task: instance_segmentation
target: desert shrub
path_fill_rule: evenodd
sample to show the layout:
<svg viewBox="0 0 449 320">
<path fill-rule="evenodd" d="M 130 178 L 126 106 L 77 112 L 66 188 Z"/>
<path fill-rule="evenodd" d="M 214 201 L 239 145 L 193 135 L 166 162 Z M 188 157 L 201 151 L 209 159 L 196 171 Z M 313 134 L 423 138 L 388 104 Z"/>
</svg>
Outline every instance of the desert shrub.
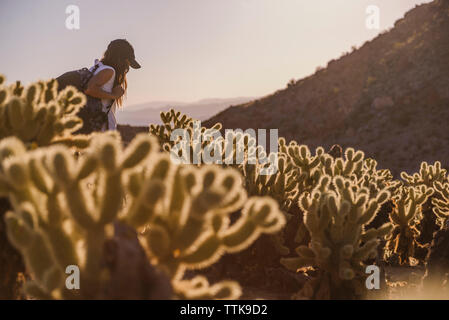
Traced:
<svg viewBox="0 0 449 320">
<path fill-rule="evenodd" d="M 291 79 L 287 84 L 287 88 L 291 88 L 295 86 L 296 82 L 295 79 Z"/>
<path fill-rule="evenodd" d="M 423 283 L 424 291 L 431 293 L 435 292 L 443 297 L 443 299 L 449 295 L 449 252 L 449 224 L 446 219 L 446 224 L 439 230 L 435 232 L 434 237 L 430 246 L 426 262 L 426 272 L 424 276 Z"/>
<path fill-rule="evenodd" d="M 393 192 L 400 182 L 393 180 L 389 170 L 378 170 L 376 160 L 365 158 L 363 152 L 349 148 L 340 156 L 332 156 L 324 151 L 323 147 L 318 147 L 313 155 L 306 145 L 300 145 L 292 140 L 288 145 L 283 137 L 278 140 L 279 149 L 276 160 L 278 164 L 276 172 L 270 175 L 263 175 L 259 172 L 268 164 L 251 164 L 247 159 L 253 148 L 258 148 L 255 139 L 247 135 L 237 135 L 230 138 L 235 138 L 233 146 L 234 157 L 238 140 L 243 138 L 245 155 L 243 163 L 236 165 L 231 165 L 240 171 L 244 178 L 244 186 L 250 195 L 269 196 L 277 201 L 287 220 L 287 225 L 283 231 L 271 237 L 272 243 L 277 252 L 270 251 L 270 255 L 276 254 L 280 258 L 291 254 L 295 247 L 299 245 L 307 246 L 310 242 L 312 237 L 304 222 L 304 209 L 298 204 L 300 196 L 313 191 L 320 183 L 322 177 L 327 176 L 333 179 L 337 177 L 344 177 L 359 188 L 368 190 L 371 198 L 376 198 L 382 191 Z M 164 123 L 162 126 L 152 126 L 150 131 L 164 141 L 167 151 L 172 151 L 174 144 L 167 143 L 168 132 L 172 132 L 178 127 L 192 129 L 191 119 L 172 110 L 167 113 L 163 113 L 161 117 Z M 388 222 L 388 213 L 386 213 L 381 220 L 370 226 L 373 230 Z M 195 151 L 201 153 L 207 146 L 206 139 L 202 139 L 203 144 Z M 222 164 L 226 156 L 222 154 L 218 158 Z M 201 134 L 206 135 L 207 129 L 201 127 Z M 217 123 L 214 127 L 221 128 L 221 124 Z M 329 188 L 336 192 L 332 183 Z M 192 140 L 189 145 L 194 148 Z M 218 143 L 223 143 L 219 139 Z"/>
<path fill-rule="evenodd" d="M 294 297 L 318 299 L 366 297 L 365 267 L 381 254 L 387 261 L 411 264 L 414 259 L 423 262 L 434 231 L 443 230 L 449 211 L 449 183 L 439 161 L 432 165 L 422 162 L 420 172 L 412 175 L 401 173 L 402 181 L 393 180 L 390 170 L 379 170 L 374 159 L 366 158 L 363 152 L 348 148 L 341 154 L 318 147 L 313 154 L 307 146 L 280 138 L 278 152 L 266 153 L 248 133 L 231 131 L 225 138 L 213 136 L 222 126 L 219 122 L 209 129 L 200 126 L 191 118 L 173 110 L 161 113 L 162 125 L 150 125 L 150 135 L 140 134 L 124 150 L 117 134 L 72 135 L 82 125 L 76 115 L 85 98 L 70 87 L 57 95 L 55 82 L 40 82 L 25 88 L 18 83 L 6 87 L 2 77 L 0 83 L 0 175 L 0 196 L 8 197 L 12 206 L 5 219 L 9 240 L 20 252 L 32 279 L 25 284 L 26 294 L 39 298 L 128 298 L 143 299 L 176 297 L 189 299 L 236 298 L 242 293 L 237 281 L 222 281 L 212 284 L 203 275 L 187 272 L 215 266 L 222 256 L 240 252 L 241 259 L 232 260 L 246 263 L 239 271 L 241 282 L 249 273 L 265 272 L 269 259 L 272 275 L 280 276 L 279 267 L 293 274 L 304 274 L 305 284 Z M 80 266 L 81 290 L 69 290 L 64 286 L 65 268 L 70 265 Z M 75 156 L 67 146 L 86 148 L 80 156 Z M 178 135 L 175 140 L 170 139 L 177 129 L 185 129 L 189 137 Z M 215 164 L 190 163 L 205 156 Z M 186 155 L 178 148 L 184 142 L 189 151 Z M 261 241 L 263 233 L 268 235 L 271 245 Z M 274 163 L 276 170 L 267 174 L 266 170 Z M 138 272 L 130 274 L 128 268 L 138 268 Z M 250 254 L 245 254 L 258 238 Z M 174 156 L 181 160 L 173 163 Z"/>
<path fill-rule="evenodd" d="M 19 138 L 25 145 L 27 149 L 31 149 L 52 144 L 64 144 L 84 148 L 88 145 L 90 136 L 78 135 L 71 135 L 82 126 L 82 121 L 76 115 L 85 102 L 85 97 L 71 86 L 57 93 L 57 81 L 42 81 L 23 87 L 19 81 L 7 86 L 4 76 L 0 75 L 0 139 L 12 136 Z M 7 198 L 0 198 L 0 245 L 2 253 L 0 257 L 0 297 L 7 299 L 13 299 L 20 296 L 17 290 L 17 278 L 25 271 L 21 257 L 6 239 L 4 220 L 4 214 L 12 208 Z"/>
<path fill-rule="evenodd" d="M 194 157 L 201 159 L 212 154 L 215 163 L 223 167 L 230 167 L 239 171 L 243 177 L 243 185 L 249 196 L 268 196 L 276 200 L 287 221 L 294 221 L 297 184 L 294 174 L 292 164 L 287 161 L 287 155 L 281 151 L 277 154 L 271 154 L 267 156 L 266 152 L 257 144 L 256 139 L 247 133 L 235 131 L 226 133 L 224 139 L 220 137 L 212 139 L 213 132 L 222 128 L 220 123 L 215 124 L 212 128 L 199 127 L 193 119 L 173 110 L 161 113 L 162 125 L 150 125 L 150 134 L 156 137 L 163 146 L 164 150 L 176 157 L 181 157 L 182 153 L 177 149 L 182 137 L 170 142 L 170 137 L 176 129 L 184 129 L 188 133 L 187 146 L 190 151 L 188 155 L 184 155 L 183 162 L 191 164 Z M 268 235 L 261 239 L 257 243 L 251 250 L 246 250 L 238 255 L 227 256 L 220 263 L 226 267 L 215 265 L 205 271 L 214 278 L 216 273 L 227 273 L 218 270 L 232 270 L 229 266 L 244 261 L 244 266 L 235 274 L 230 275 L 245 283 L 251 282 L 253 284 L 260 283 L 261 279 L 265 279 L 266 283 L 270 281 L 265 269 L 269 267 L 274 262 L 278 267 L 280 255 L 289 254 L 289 249 L 284 245 L 285 239 L 285 230 L 272 235 Z M 270 163 L 276 163 L 277 171 L 272 174 L 263 174 L 263 170 L 269 171 Z M 239 217 L 239 213 L 232 215 L 232 221 Z M 193 165 L 203 167 L 202 161 Z M 283 143 L 284 139 L 279 139 L 279 144 Z M 260 161 L 261 159 L 270 161 L 266 162 Z M 271 257 L 267 261 L 267 254 Z"/>
<path fill-rule="evenodd" d="M 396 261 L 407 265 L 415 259 L 424 264 L 427 248 L 432 240 L 434 232 L 440 230 L 446 220 L 448 206 L 446 173 L 438 162 L 432 166 L 422 163 L 420 172 L 411 176 L 402 173 L 402 181 L 394 180 L 390 170 L 377 170 L 377 162 L 373 159 L 365 159 L 363 152 L 348 148 L 342 156 L 335 156 L 326 152 L 319 146 L 313 155 L 308 147 L 293 141 L 287 144 L 284 138 L 279 138 L 278 170 L 275 174 L 266 176 L 258 174 L 263 165 L 244 162 L 240 165 L 231 165 L 240 171 L 244 177 L 244 186 L 251 195 L 267 195 L 276 200 L 287 218 L 287 227 L 273 238 L 280 255 L 289 255 L 287 259 L 293 259 L 292 250 L 297 246 L 311 247 L 313 236 L 304 222 L 307 213 L 299 203 L 299 199 L 319 188 L 322 178 L 329 177 L 330 181 L 343 179 L 351 184 L 353 190 L 369 190 L 366 194 L 368 202 L 388 192 L 389 196 L 386 200 L 379 203 L 374 215 L 363 227 L 364 232 L 375 234 L 379 229 L 385 231 L 376 234 L 373 239 L 377 243 L 366 259 L 355 264 L 362 265 L 377 255 L 377 259 L 385 258 L 390 262 Z M 356 282 L 348 281 L 341 286 L 336 282 L 330 282 L 328 272 L 315 261 L 310 262 L 316 272 L 305 291 L 312 297 L 322 297 L 337 296 L 341 289 L 349 297 L 360 296 L 360 276 Z M 153 126 L 152 133 L 157 135 L 168 128 L 172 131 L 177 127 L 189 128 L 189 118 L 173 111 L 163 115 L 164 126 Z M 350 117 L 348 124 L 352 125 L 354 121 L 358 121 L 371 112 L 357 112 L 357 117 Z M 327 192 L 340 194 L 334 183 L 329 183 Z M 331 291 L 320 291 L 317 285 L 324 281 Z M 404 117 L 399 120 L 393 112 L 390 116 L 401 123 L 410 119 Z M 249 143 L 244 146 L 251 148 L 257 146 L 247 137 Z M 369 96 L 365 104 L 366 110 L 370 109 L 370 100 Z M 200 153 L 208 143 L 206 142 L 197 149 Z M 178 125 L 169 122 L 174 119 L 178 119 Z M 222 125 L 217 123 L 214 127 L 220 130 Z M 391 227 L 380 229 L 387 223 Z M 205 133 L 207 129 L 202 127 L 201 132 Z M 173 142 L 167 150 L 172 150 Z M 249 152 L 245 148 L 245 156 Z M 374 78 L 367 81 L 372 83 Z M 392 235 L 386 230 L 393 231 Z M 225 158 L 219 155 L 220 160 Z M 365 245 L 363 240 L 360 245 Z"/>
<path fill-rule="evenodd" d="M 448 214 L 444 207 L 448 200 L 446 197 L 448 178 L 447 177 L 447 170 L 442 168 L 440 162 L 438 160 L 432 165 L 422 161 L 419 172 L 412 175 L 402 172 L 401 176 L 405 186 L 420 187 L 424 186 L 434 190 L 433 194 L 427 199 L 419 213 L 419 222 L 417 226 L 419 233 L 418 241 L 424 246 L 428 246 L 432 240 L 434 232 L 440 230 L 444 224 Z M 420 257 L 421 261 L 425 259 L 425 255 Z"/>
<path fill-rule="evenodd" d="M 434 191 L 440 197 L 433 197 L 432 199 L 433 211 L 436 217 L 436 223 L 441 229 L 445 226 L 449 216 L 449 183 L 447 182 L 442 183 L 438 181 L 434 181 Z"/>
<path fill-rule="evenodd" d="M 186 163 L 193 163 L 194 156 L 201 159 L 210 154 L 213 158 L 213 162 L 225 167 L 232 167 L 240 171 L 244 178 L 244 186 L 250 195 L 269 196 L 277 199 L 282 210 L 288 211 L 294 201 L 291 197 L 296 187 L 292 170 L 292 166 L 287 160 L 287 156 L 280 147 L 277 162 L 274 153 L 267 155 L 264 149 L 257 145 L 256 139 L 247 133 L 239 132 L 227 132 L 225 138 L 212 137 L 213 132 L 222 128 L 220 123 L 215 124 L 212 128 L 196 127 L 193 119 L 171 109 L 168 113 L 161 112 L 162 125 L 150 125 L 150 134 L 157 138 L 165 151 L 172 153 L 177 157 L 182 157 L 182 152 L 174 147 L 180 142 L 182 137 L 171 141 L 170 137 L 176 129 L 185 129 L 188 134 L 188 148 L 191 152 L 181 160 Z M 268 167 L 270 163 L 277 163 L 277 168 L 270 174 L 262 174 L 263 169 L 269 173 Z M 285 144 L 285 140 L 281 138 L 278 145 Z M 199 133 L 199 137 L 195 136 L 195 130 Z M 230 148 L 230 152 L 226 152 L 226 148 Z M 199 161 L 198 165 L 203 164 Z"/>
<path fill-rule="evenodd" d="M 420 233 L 417 228 L 422 218 L 420 214 L 423 205 L 429 196 L 433 195 L 433 189 L 427 187 L 423 185 L 419 187 L 400 187 L 393 198 L 394 208 L 390 215 L 390 219 L 394 227 L 391 239 L 387 242 L 385 250 L 385 258 L 393 262 L 396 261 L 400 264 L 416 264 L 415 260 L 421 256 L 425 255 L 425 251 L 424 247 L 417 239 Z M 420 254 L 417 250 L 424 252 Z"/>
<path fill-rule="evenodd" d="M 87 146 L 89 141 L 88 136 L 80 135 L 73 136 L 71 134 L 78 130 L 82 125 L 82 120 L 76 116 L 79 110 L 85 103 L 85 96 L 73 87 L 68 87 L 58 93 L 57 90 L 57 82 L 53 80 L 46 82 L 42 81 L 32 84 L 25 88 L 18 82 L 12 85 L 6 86 L 4 77 L 0 74 L 0 139 L 10 136 L 15 136 L 24 142 L 28 148 L 34 148 L 57 143 L 63 143 L 67 145 L 80 147 L 82 148 Z"/>
<path fill-rule="evenodd" d="M 373 219 L 382 204 L 388 200 L 390 194 L 386 189 L 380 190 L 375 197 L 371 196 L 368 188 L 359 186 L 355 182 L 340 176 L 333 178 L 327 175 L 323 175 L 314 189 L 310 192 L 303 193 L 300 198 L 300 206 L 304 213 L 304 223 L 312 238 L 308 245 L 302 245 L 296 248 L 297 257 L 281 259 L 281 263 L 289 269 L 297 272 L 311 267 L 316 269 L 316 274 L 309 279 L 297 295 L 300 298 L 323 299 L 348 299 L 364 297 L 366 290 L 364 285 L 366 277 L 365 268 L 365 261 L 376 256 L 379 240 L 389 234 L 392 227 L 387 223 L 376 229 L 365 230 L 365 226 Z"/>
<path fill-rule="evenodd" d="M 29 295 L 39 298 L 170 298 L 172 289 L 176 296 L 183 298 L 237 298 L 241 292 L 237 282 L 226 281 L 210 285 L 204 277 L 182 278 L 186 269 L 203 268 L 217 261 L 223 253 L 239 251 L 249 246 L 260 234 L 277 232 L 286 222 L 275 201 L 262 197 L 247 198 L 238 171 L 211 166 L 202 168 L 172 164 L 168 155 L 160 152 L 156 142 L 145 134 L 138 135 L 124 151 L 117 137 L 101 133 L 93 138 L 92 144 L 81 157 L 75 157 L 65 146 L 52 146 L 27 152 L 23 143 L 15 137 L 3 139 L 0 144 L 1 165 L 0 178 L 0 194 L 9 197 L 14 209 L 5 215 L 9 240 L 21 252 L 33 280 L 26 283 L 25 290 Z M 80 266 L 81 290 L 68 290 L 64 284 L 65 271 L 68 265 Z M 232 226 L 228 215 L 237 210 L 241 210 L 241 216 Z M 137 269 L 136 273 L 129 273 L 130 268 Z"/>
</svg>

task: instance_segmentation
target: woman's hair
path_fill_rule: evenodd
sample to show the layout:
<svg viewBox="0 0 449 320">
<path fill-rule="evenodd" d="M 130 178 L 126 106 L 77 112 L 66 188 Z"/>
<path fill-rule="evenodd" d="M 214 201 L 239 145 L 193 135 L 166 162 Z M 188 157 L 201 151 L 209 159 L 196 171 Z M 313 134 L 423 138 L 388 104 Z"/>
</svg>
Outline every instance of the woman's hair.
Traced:
<svg viewBox="0 0 449 320">
<path fill-rule="evenodd" d="M 113 67 L 115 70 L 115 77 L 114 86 L 120 85 L 124 88 L 125 94 L 116 100 L 119 107 L 121 107 L 123 102 L 123 97 L 127 96 L 126 95 L 127 85 L 126 75 L 129 70 L 129 64 L 126 60 L 126 57 L 124 57 L 122 51 L 116 48 L 118 47 L 108 46 L 101 61 L 104 64 Z"/>
</svg>

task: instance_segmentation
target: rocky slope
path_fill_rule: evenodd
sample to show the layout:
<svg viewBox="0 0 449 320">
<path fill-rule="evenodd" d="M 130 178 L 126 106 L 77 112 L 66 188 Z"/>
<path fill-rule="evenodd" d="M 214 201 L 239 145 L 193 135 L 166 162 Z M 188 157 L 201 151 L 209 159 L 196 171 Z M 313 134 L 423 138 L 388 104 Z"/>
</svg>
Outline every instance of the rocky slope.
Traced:
<svg viewBox="0 0 449 320">
<path fill-rule="evenodd" d="M 327 67 L 306 78 L 289 84 L 287 88 L 258 100 L 229 108 L 206 121 L 203 125 L 210 126 L 220 121 L 226 129 L 237 128 L 279 128 L 279 135 L 313 147 L 320 145 L 327 148 L 336 143 L 346 147 L 351 146 L 363 150 L 369 156 L 378 160 L 380 167 L 389 168 L 396 174 L 402 171 L 412 172 L 418 170 L 420 162 L 441 160 L 445 168 L 449 166 L 449 0 L 437 0 L 431 3 L 415 7 L 396 22 L 394 28 L 381 34 L 354 51 L 328 63 Z"/>
</svg>

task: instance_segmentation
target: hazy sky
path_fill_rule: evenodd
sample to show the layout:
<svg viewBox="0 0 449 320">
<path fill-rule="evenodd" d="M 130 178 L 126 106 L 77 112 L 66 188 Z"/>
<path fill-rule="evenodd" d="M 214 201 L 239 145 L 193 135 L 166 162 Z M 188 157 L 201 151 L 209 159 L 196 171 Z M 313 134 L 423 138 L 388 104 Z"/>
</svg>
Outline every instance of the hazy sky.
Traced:
<svg viewBox="0 0 449 320">
<path fill-rule="evenodd" d="M 143 69 L 130 71 L 128 75 L 129 85 L 127 105 L 156 100 L 192 101 L 212 97 L 262 96 L 284 87 L 291 78 L 298 79 L 313 73 L 317 66 L 325 66 L 330 59 L 337 58 L 354 45 L 358 46 L 373 38 L 381 31 L 390 27 L 410 9 L 429 0 L 147 0 L 143 1 L 89 0 L 0 0 L 0 73 L 5 74 L 10 82 L 19 79 L 27 83 L 34 80 L 55 77 L 66 71 L 92 65 L 95 58 L 100 59 L 110 40 L 117 38 L 127 38 L 133 45 Z M 80 7 L 80 30 L 68 30 L 65 25 L 67 15 L 64 11 L 70 3 Z M 369 30 L 364 26 L 367 16 L 365 12 L 367 5 L 377 5 L 380 9 L 380 30 Z"/>
</svg>

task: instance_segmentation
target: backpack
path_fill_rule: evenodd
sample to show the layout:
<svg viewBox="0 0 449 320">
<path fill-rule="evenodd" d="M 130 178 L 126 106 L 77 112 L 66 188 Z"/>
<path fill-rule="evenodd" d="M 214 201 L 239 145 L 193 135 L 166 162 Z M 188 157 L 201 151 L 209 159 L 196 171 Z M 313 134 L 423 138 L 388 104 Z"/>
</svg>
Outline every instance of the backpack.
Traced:
<svg viewBox="0 0 449 320">
<path fill-rule="evenodd" d="M 108 114 L 112 104 L 107 107 L 107 112 L 103 112 L 103 105 L 101 99 L 86 95 L 87 100 L 85 104 L 76 115 L 83 120 L 83 127 L 75 132 L 73 134 L 89 134 L 95 131 L 101 131 L 105 126 L 108 130 Z M 96 64 L 92 71 L 86 68 L 67 72 L 56 78 L 58 85 L 58 92 L 62 90 L 69 85 L 74 86 L 79 91 L 84 93 L 87 87 L 88 82 L 93 76 L 95 72 L 98 68 L 100 64 Z"/>
</svg>

